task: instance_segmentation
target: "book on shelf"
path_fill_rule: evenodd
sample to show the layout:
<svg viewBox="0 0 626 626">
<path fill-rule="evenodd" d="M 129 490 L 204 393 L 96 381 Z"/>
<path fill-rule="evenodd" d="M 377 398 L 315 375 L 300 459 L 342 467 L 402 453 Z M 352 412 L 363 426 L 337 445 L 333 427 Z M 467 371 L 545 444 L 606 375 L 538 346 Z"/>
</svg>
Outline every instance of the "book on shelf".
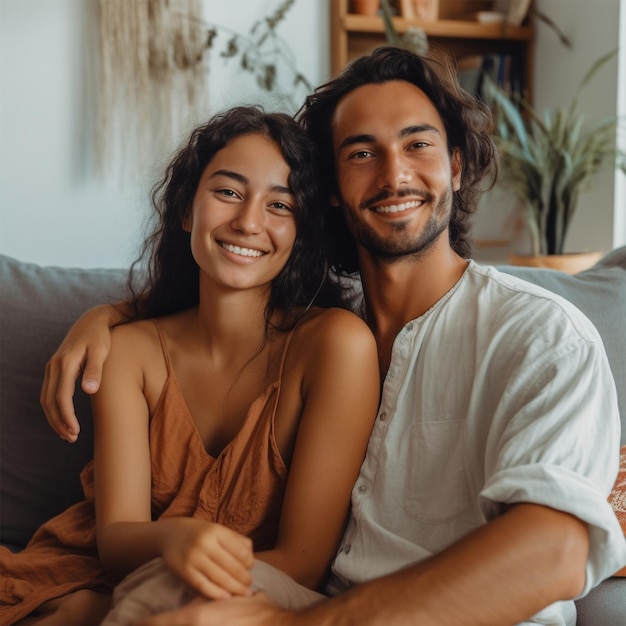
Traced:
<svg viewBox="0 0 626 626">
<path fill-rule="evenodd" d="M 524 93 L 524 60 L 518 55 L 513 55 L 505 53 L 494 53 L 482 55 L 473 55 L 462 57 L 458 60 L 458 72 L 459 82 L 462 88 L 472 95 L 480 98 L 483 94 L 483 84 L 486 76 L 505 91 L 510 97 L 522 97 Z"/>
</svg>

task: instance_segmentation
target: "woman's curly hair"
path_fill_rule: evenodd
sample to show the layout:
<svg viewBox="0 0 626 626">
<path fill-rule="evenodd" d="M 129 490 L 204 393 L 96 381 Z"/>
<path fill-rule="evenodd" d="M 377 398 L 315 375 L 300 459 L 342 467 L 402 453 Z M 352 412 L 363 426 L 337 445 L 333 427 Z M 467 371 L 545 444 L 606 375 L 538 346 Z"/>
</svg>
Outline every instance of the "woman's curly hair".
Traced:
<svg viewBox="0 0 626 626">
<path fill-rule="evenodd" d="M 191 252 L 190 235 L 182 226 L 190 210 L 202 174 L 213 157 L 232 140 L 243 135 L 262 135 L 271 139 L 280 149 L 290 169 L 289 186 L 295 198 L 296 239 L 288 261 L 272 283 L 270 296 L 265 312 L 265 321 L 278 318 L 274 325 L 282 329 L 292 328 L 306 308 L 312 304 L 323 306 L 341 306 L 338 287 L 328 279 L 328 248 L 325 236 L 325 203 L 321 202 L 317 183 L 318 161 L 316 145 L 289 115 L 264 113 L 259 107 L 236 107 L 214 117 L 193 131 L 187 143 L 176 154 L 166 169 L 164 177 L 152 190 L 152 201 L 155 211 L 155 226 L 145 241 L 139 258 L 132 264 L 128 284 L 131 294 L 131 319 L 140 319 L 174 313 L 196 305 L 199 300 L 199 268 Z"/>
</svg>

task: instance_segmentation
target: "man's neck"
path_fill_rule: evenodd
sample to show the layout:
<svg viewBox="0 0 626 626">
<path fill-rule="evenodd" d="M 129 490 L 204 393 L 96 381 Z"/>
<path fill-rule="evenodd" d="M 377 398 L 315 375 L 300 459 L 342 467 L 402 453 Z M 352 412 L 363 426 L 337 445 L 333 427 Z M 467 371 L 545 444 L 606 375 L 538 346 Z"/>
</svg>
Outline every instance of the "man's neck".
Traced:
<svg viewBox="0 0 626 626">
<path fill-rule="evenodd" d="M 385 374 L 389 364 L 393 342 L 398 333 L 406 323 L 421 316 L 445 295 L 459 281 L 469 263 L 456 254 L 450 247 L 446 236 L 442 238 L 420 256 L 413 257 L 391 264 L 380 262 L 361 256 L 361 275 L 365 299 L 367 320 L 377 340 L 381 373 Z"/>
</svg>

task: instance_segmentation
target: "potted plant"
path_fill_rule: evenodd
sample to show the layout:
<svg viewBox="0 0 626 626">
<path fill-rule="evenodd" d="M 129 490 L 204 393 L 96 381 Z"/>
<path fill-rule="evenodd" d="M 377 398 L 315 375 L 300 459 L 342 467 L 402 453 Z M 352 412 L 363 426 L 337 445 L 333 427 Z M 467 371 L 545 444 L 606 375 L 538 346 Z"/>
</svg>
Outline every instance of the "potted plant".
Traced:
<svg viewBox="0 0 626 626">
<path fill-rule="evenodd" d="M 485 81 L 484 92 L 493 109 L 496 125 L 496 142 L 500 156 L 500 185 L 513 193 L 523 208 L 532 243 L 533 255 L 541 260 L 524 263 L 550 267 L 545 255 L 563 255 L 564 242 L 581 193 L 590 189 L 601 169 L 617 165 L 626 174 L 626 155 L 615 148 L 617 118 L 606 118 L 587 126 L 584 117 L 578 110 L 578 99 L 582 90 L 604 64 L 616 54 L 615 50 L 597 60 L 583 78 L 569 106 L 544 111 L 541 115 L 524 99 L 511 99 L 504 91 L 489 80 Z M 522 263 L 519 257 L 510 259 L 514 263 Z"/>
</svg>

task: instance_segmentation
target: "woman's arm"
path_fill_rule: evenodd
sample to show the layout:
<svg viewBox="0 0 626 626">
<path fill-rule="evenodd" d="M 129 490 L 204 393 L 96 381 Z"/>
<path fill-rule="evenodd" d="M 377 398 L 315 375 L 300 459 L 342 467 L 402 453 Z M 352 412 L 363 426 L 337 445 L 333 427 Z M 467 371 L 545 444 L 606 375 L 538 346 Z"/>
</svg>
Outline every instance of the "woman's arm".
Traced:
<svg viewBox="0 0 626 626">
<path fill-rule="evenodd" d="M 73 324 L 59 347 L 46 365 L 44 379 L 40 395 L 40 402 L 52 429 L 62 438 L 70 442 L 76 442 L 80 429 L 79 423 L 74 411 L 73 398 L 75 383 L 82 369 L 82 388 L 85 393 L 92 394 L 99 389 L 103 365 L 108 355 L 111 343 L 110 328 L 125 320 L 125 302 L 118 305 L 101 305 L 88 310 Z"/>
<path fill-rule="evenodd" d="M 299 583 L 312 588 L 318 587 L 323 581 L 340 542 L 348 515 L 352 488 L 357 478 L 378 406 L 380 384 L 375 340 L 367 326 L 353 314 L 340 310 L 328 310 L 314 320 L 309 331 L 296 346 L 302 368 L 302 396 L 303 410 L 298 429 L 281 516 L 278 538 L 275 549 L 257 554 L 258 558 L 270 563 L 290 575 Z"/>
<path fill-rule="evenodd" d="M 251 540 L 220 525 L 192 518 L 173 518 L 151 521 L 151 467 L 149 437 L 149 403 L 146 397 L 146 380 L 150 380 L 152 388 L 161 388 L 167 375 L 160 347 L 153 325 L 149 323 L 137 323 L 113 329 L 110 354 L 104 366 L 102 384 L 93 398 L 95 444 L 94 463 L 97 538 L 99 555 L 104 566 L 116 577 L 121 577 L 155 557 L 162 556 L 170 568 L 205 596 L 214 598 L 246 593 L 250 583 L 249 569 L 253 563 Z M 163 382 L 155 385 L 154 380 Z"/>
</svg>

